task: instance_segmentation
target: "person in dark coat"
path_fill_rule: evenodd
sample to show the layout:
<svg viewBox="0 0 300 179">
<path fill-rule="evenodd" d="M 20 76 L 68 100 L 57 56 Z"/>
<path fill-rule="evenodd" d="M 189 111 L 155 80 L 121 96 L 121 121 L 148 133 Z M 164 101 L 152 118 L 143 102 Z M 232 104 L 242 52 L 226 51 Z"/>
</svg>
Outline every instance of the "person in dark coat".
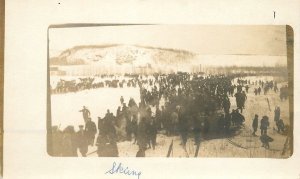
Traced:
<svg viewBox="0 0 300 179">
<path fill-rule="evenodd" d="M 179 132 L 181 136 L 183 148 L 184 147 L 185 149 L 188 137 L 188 129 L 189 129 L 188 125 L 188 121 L 186 116 L 183 112 L 181 108 L 181 106 L 178 111 L 178 126 Z"/>
<path fill-rule="evenodd" d="M 124 103 L 124 99 L 122 95 L 120 98 L 120 103 L 123 104 Z"/>
<path fill-rule="evenodd" d="M 82 112 L 84 121 L 86 123 L 88 119 L 90 116 L 90 111 L 84 106 L 83 105 L 83 109 L 82 109 L 78 112 Z"/>
<path fill-rule="evenodd" d="M 104 123 L 104 119 L 103 119 L 100 117 L 98 117 L 98 129 L 99 133 L 103 132 L 104 131 L 103 127 Z"/>
<path fill-rule="evenodd" d="M 126 135 L 126 139 L 129 141 L 133 140 L 132 139 L 132 134 L 133 130 L 131 129 L 133 129 L 132 122 L 132 118 L 134 117 L 129 117 L 131 118 L 126 119 L 126 129 L 125 127 Z"/>
<path fill-rule="evenodd" d="M 239 112 L 238 108 L 236 111 L 236 119 L 238 126 L 244 125 L 243 124 L 245 120 L 245 117 L 240 113 Z"/>
<path fill-rule="evenodd" d="M 252 123 L 253 132 L 252 135 L 255 136 L 256 136 L 256 132 L 258 127 L 258 116 L 256 113 Z"/>
<path fill-rule="evenodd" d="M 231 104 L 229 99 L 227 95 L 225 95 L 223 99 L 223 103 L 222 103 L 225 115 L 227 113 L 229 113 L 230 108 Z"/>
<path fill-rule="evenodd" d="M 262 120 L 261 118 L 261 123 L 260 127 L 261 131 L 261 135 L 267 134 L 267 129 L 269 126 L 269 118 L 267 116 L 263 116 Z"/>
<path fill-rule="evenodd" d="M 106 150 L 105 149 L 106 145 L 108 142 L 106 135 L 102 134 L 104 133 L 99 133 L 99 134 L 96 141 L 97 151 L 98 157 L 104 157 L 106 155 L 105 152 Z"/>
<path fill-rule="evenodd" d="M 236 117 L 237 119 L 236 114 L 236 110 L 232 109 L 232 112 L 230 114 L 231 121 L 234 127 L 235 126 L 237 125 L 237 121 Z"/>
<path fill-rule="evenodd" d="M 202 125 L 201 127 L 201 113 L 198 113 L 197 117 L 194 118 L 194 122 L 193 129 L 195 144 L 196 145 L 200 144 L 200 138 Z"/>
<path fill-rule="evenodd" d="M 155 116 L 157 128 L 159 131 L 161 129 L 162 123 L 161 116 L 162 118 L 162 112 L 159 108 L 159 106 L 157 106 L 156 109 Z"/>
<path fill-rule="evenodd" d="M 208 117 L 204 112 L 204 115 L 202 117 L 203 120 L 201 122 L 202 129 L 204 138 L 207 139 L 209 138 L 210 124 L 209 119 L 208 121 Z"/>
<path fill-rule="evenodd" d="M 75 130 L 74 131 L 74 126 L 68 126 L 64 129 L 63 133 L 62 152 L 62 156 L 66 156 L 68 157 L 73 156 L 77 156 L 77 150 L 76 146 L 77 146 Z"/>
<path fill-rule="evenodd" d="M 77 145 L 82 156 L 82 157 L 86 157 L 86 155 L 88 151 L 88 141 L 85 130 L 82 128 L 85 126 L 81 125 L 79 126 L 79 130 L 76 134 L 77 140 Z"/>
<path fill-rule="evenodd" d="M 274 141 L 273 140 L 273 138 L 272 138 L 265 133 L 260 137 L 260 139 L 262 143 L 262 147 L 265 147 L 263 148 L 269 149 L 270 148 L 269 143 L 270 142 Z"/>
<path fill-rule="evenodd" d="M 95 134 L 97 133 L 97 129 L 96 124 L 90 119 L 92 118 L 88 118 L 88 121 L 86 122 L 85 129 L 86 135 L 88 142 L 89 145 L 93 146 L 94 144 Z"/>
<path fill-rule="evenodd" d="M 280 121 L 279 119 L 277 123 L 276 123 L 278 130 L 279 134 L 281 131 L 283 133 L 285 129 L 285 127 L 284 123 L 282 119 L 280 119 Z"/>
<path fill-rule="evenodd" d="M 247 84 L 245 87 L 246 93 L 248 93 L 249 87 Z"/>
<path fill-rule="evenodd" d="M 116 129 L 115 129 L 113 121 L 108 119 L 105 119 L 103 123 L 103 129 L 105 129 L 101 132 L 100 130 L 98 137 L 97 138 L 97 142 L 96 144 L 98 148 L 97 147 L 97 152 L 99 157 L 118 157 L 119 153 L 118 154 L 117 138 Z"/>
<path fill-rule="evenodd" d="M 147 126 L 147 134 L 149 137 L 149 143 L 154 151 L 155 149 L 156 144 L 157 130 L 157 125 L 155 119 L 151 118 L 148 125 Z"/>
<path fill-rule="evenodd" d="M 143 117 L 138 124 L 137 137 L 137 143 L 139 147 L 139 149 L 141 152 L 142 154 L 147 148 L 147 143 L 148 145 L 147 136 L 147 126 L 146 119 L 147 118 Z"/>
<path fill-rule="evenodd" d="M 230 113 L 225 113 L 225 131 L 227 135 L 230 133 L 231 122 L 231 118 Z"/>
<path fill-rule="evenodd" d="M 161 115 L 161 119 L 162 125 L 164 129 L 167 129 L 167 123 L 166 125 L 167 117 L 167 112 L 164 106 L 162 106 Z"/>
<path fill-rule="evenodd" d="M 254 91 L 255 95 L 257 95 L 258 91 L 256 87 Z"/>
<path fill-rule="evenodd" d="M 132 132 L 134 136 L 134 140 L 133 144 L 136 144 L 137 140 L 137 134 L 138 126 L 137 122 L 138 120 L 136 115 L 134 115 L 131 122 L 132 130 Z"/>
<path fill-rule="evenodd" d="M 221 114 L 218 119 L 217 123 L 218 127 L 216 132 L 218 133 L 216 134 L 221 134 L 222 135 L 224 131 L 225 125 L 225 118 L 224 114 Z"/>
<path fill-rule="evenodd" d="M 243 102 L 242 104 L 243 101 L 242 100 L 243 96 L 242 98 L 243 94 L 241 92 L 237 92 L 235 95 L 237 108 L 241 110 L 242 112 L 243 108 Z"/>
<path fill-rule="evenodd" d="M 277 123 L 279 121 L 280 117 L 280 107 L 277 106 L 274 111 L 274 121 Z"/>
<path fill-rule="evenodd" d="M 117 110 L 116 115 L 117 119 L 119 119 L 121 115 L 121 107 L 119 106 Z"/>
<path fill-rule="evenodd" d="M 259 87 L 258 90 L 258 95 L 260 95 L 261 91 L 261 87 Z"/>
<path fill-rule="evenodd" d="M 242 91 L 241 96 L 241 103 L 242 107 L 241 111 L 242 113 L 242 109 L 245 109 L 245 101 L 247 100 L 247 96 L 245 92 L 246 91 Z"/>
</svg>

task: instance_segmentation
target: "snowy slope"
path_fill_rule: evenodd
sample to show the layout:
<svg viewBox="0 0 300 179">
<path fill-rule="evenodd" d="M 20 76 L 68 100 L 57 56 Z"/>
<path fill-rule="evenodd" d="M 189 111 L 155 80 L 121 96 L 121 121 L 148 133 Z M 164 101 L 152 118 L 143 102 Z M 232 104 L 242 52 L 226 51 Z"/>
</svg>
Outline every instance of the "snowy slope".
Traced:
<svg viewBox="0 0 300 179">
<path fill-rule="evenodd" d="M 177 63 L 186 62 L 196 56 L 195 54 L 187 51 L 182 50 L 168 49 L 161 48 L 147 47 L 132 45 L 108 45 L 106 46 L 77 46 L 70 49 L 66 50 L 56 57 L 50 58 L 50 65 L 91 65 L 108 64 L 113 65 L 132 64 L 136 66 L 143 66 L 159 64 L 173 63 Z"/>
</svg>

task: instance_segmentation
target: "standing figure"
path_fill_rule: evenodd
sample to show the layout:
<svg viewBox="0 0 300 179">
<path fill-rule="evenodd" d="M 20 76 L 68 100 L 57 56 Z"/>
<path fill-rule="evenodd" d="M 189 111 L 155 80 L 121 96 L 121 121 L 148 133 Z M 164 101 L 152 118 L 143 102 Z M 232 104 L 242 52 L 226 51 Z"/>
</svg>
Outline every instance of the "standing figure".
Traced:
<svg viewBox="0 0 300 179">
<path fill-rule="evenodd" d="M 253 132 L 252 135 L 255 136 L 256 136 L 256 132 L 258 127 L 258 116 L 256 113 L 252 123 Z"/>
<path fill-rule="evenodd" d="M 225 114 L 229 113 L 230 108 L 231 104 L 229 99 L 227 95 L 225 95 L 223 99 L 222 105 L 223 105 L 224 112 Z"/>
<path fill-rule="evenodd" d="M 121 106 L 124 102 L 124 99 L 122 95 L 120 98 L 120 100 Z"/>
<path fill-rule="evenodd" d="M 139 147 L 139 151 L 138 151 L 136 156 L 139 157 L 145 157 L 145 152 L 147 148 L 147 134 L 146 132 L 147 128 L 146 119 L 144 116 L 140 121 L 138 125 L 137 136 L 137 143 Z"/>
<path fill-rule="evenodd" d="M 77 145 L 82 156 L 82 157 L 86 157 L 86 155 L 88 151 L 88 142 L 86 134 L 83 128 L 84 127 L 83 125 L 79 125 L 79 130 L 76 134 L 77 136 L 76 135 L 77 139 Z"/>
<path fill-rule="evenodd" d="M 194 135 L 195 145 L 199 145 L 200 143 L 201 127 L 202 129 L 201 120 L 201 113 L 198 113 L 198 114 L 194 119 L 193 131 Z"/>
<path fill-rule="evenodd" d="M 174 111 L 175 112 L 172 112 L 170 119 L 170 125 L 169 123 L 170 127 L 170 133 L 171 135 L 175 135 L 178 134 L 178 113 Z"/>
<path fill-rule="evenodd" d="M 236 126 L 237 125 L 236 114 L 236 110 L 232 109 L 232 112 L 230 114 L 230 118 L 233 126 Z"/>
<path fill-rule="evenodd" d="M 267 134 L 267 129 L 269 126 L 269 118 L 267 116 L 263 116 L 262 120 L 261 118 L 261 123 L 260 127 L 261 131 L 261 135 Z"/>
<path fill-rule="evenodd" d="M 245 109 L 245 101 L 247 100 L 247 96 L 245 92 L 246 91 L 243 91 L 241 97 L 242 108 Z M 242 110 L 241 111 L 242 113 Z"/>
<path fill-rule="evenodd" d="M 247 84 L 245 87 L 246 93 L 248 93 L 249 87 Z"/>
<path fill-rule="evenodd" d="M 274 115 L 274 121 L 277 123 L 279 121 L 280 117 L 280 108 L 278 105 L 276 108 L 275 106 Z"/>
<path fill-rule="evenodd" d="M 183 146 L 185 149 L 188 138 L 188 132 L 189 128 L 188 124 L 187 115 L 186 113 L 183 113 L 182 108 L 179 108 L 178 113 L 178 130 L 180 134 L 182 141 Z"/>
<path fill-rule="evenodd" d="M 157 128 L 159 131 L 162 127 L 160 126 L 162 126 L 162 122 L 161 118 L 162 116 L 162 112 L 159 108 L 159 106 L 157 106 L 156 109 L 155 116 Z"/>
<path fill-rule="evenodd" d="M 93 146 L 94 144 L 95 134 L 97 133 L 97 129 L 96 124 L 90 119 L 92 118 L 88 118 L 88 121 L 86 122 L 85 129 L 86 134 L 88 142 L 89 145 Z"/>
<path fill-rule="evenodd" d="M 244 95 L 240 92 L 237 92 L 235 95 L 237 108 L 241 110 L 242 113 L 243 108 L 243 104 L 242 97 L 243 99 L 242 95 Z"/>
<path fill-rule="evenodd" d="M 100 117 L 98 117 L 98 129 L 99 133 L 100 133 L 104 131 L 103 127 L 104 119 L 103 119 Z"/>
<path fill-rule="evenodd" d="M 149 138 L 149 142 L 152 147 L 153 150 L 155 150 L 156 143 L 157 131 L 157 125 L 154 119 L 152 118 L 151 117 L 149 124 L 147 126 L 147 131 Z"/>
<path fill-rule="evenodd" d="M 88 119 L 90 116 L 90 111 L 84 106 L 83 105 L 83 109 L 82 109 L 78 112 L 82 112 L 84 121 L 86 123 Z"/>
<path fill-rule="evenodd" d="M 256 87 L 254 91 L 255 95 L 259 94 L 258 93 L 258 91 Z"/>
<path fill-rule="evenodd" d="M 225 127 L 225 118 L 224 114 L 221 114 L 218 119 L 217 124 L 218 128 L 217 126 L 217 132 L 216 130 L 217 134 L 223 135 L 223 134 Z"/>
<path fill-rule="evenodd" d="M 98 136 L 97 141 L 98 151 L 97 149 L 98 156 L 109 157 L 118 157 L 119 154 L 117 144 L 117 137 L 114 121 L 107 118 L 105 118 L 103 124 L 103 129 L 105 130 L 99 132 L 99 136 Z"/>
<path fill-rule="evenodd" d="M 76 136 L 74 128 L 74 126 L 68 126 L 64 129 L 63 133 L 62 150 L 62 156 L 66 156 L 68 157 L 73 156 L 77 156 L 77 147 Z"/>
<path fill-rule="evenodd" d="M 280 119 L 280 121 L 279 119 L 277 123 L 276 123 L 278 130 L 279 134 L 281 131 L 282 133 L 285 131 L 285 127 L 284 123 L 282 119 Z"/>
<path fill-rule="evenodd" d="M 258 95 L 260 95 L 261 91 L 261 87 L 258 87 Z"/>
<path fill-rule="evenodd" d="M 164 106 L 162 106 L 161 115 L 161 119 L 162 127 L 163 129 L 167 129 L 167 123 L 166 125 L 167 117 L 167 111 L 166 111 Z"/>
</svg>

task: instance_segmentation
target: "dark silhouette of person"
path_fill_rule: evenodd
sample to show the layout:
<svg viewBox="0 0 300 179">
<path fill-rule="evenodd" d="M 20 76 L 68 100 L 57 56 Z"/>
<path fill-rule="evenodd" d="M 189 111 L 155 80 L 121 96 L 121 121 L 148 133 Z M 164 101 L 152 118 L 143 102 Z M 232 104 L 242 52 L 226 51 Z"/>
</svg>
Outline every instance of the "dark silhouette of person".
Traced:
<svg viewBox="0 0 300 179">
<path fill-rule="evenodd" d="M 252 123 L 253 132 L 252 135 L 255 136 L 256 136 L 256 132 L 258 127 L 258 116 L 256 113 Z"/>
</svg>

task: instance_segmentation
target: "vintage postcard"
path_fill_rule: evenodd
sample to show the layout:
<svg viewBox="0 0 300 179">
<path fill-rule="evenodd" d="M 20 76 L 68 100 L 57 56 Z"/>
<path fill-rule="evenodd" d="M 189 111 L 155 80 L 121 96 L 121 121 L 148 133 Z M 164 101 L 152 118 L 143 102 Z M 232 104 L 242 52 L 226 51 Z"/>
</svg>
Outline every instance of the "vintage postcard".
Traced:
<svg viewBox="0 0 300 179">
<path fill-rule="evenodd" d="M 293 68 L 293 33 L 291 27 L 280 25 L 243 26 L 231 25 L 127 25 L 119 24 L 91 26 L 75 25 L 49 26 L 49 46 L 48 71 L 49 78 L 48 125 L 48 153 L 53 156 L 64 157 L 208 157 L 289 158 L 293 153 L 293 117 L 291 113 L 293 97 L 293 75 L 289 70 Z M 79 34 L 89 34 L 83 37 Z"/>
<path fill-rule="evenodd" d="M 10 0 L 5 2 L 5 15 L 3 121 L 0 126 L 0 148 L 1 170 L 5 179 L 103 179 L 157 179 L 174 178 L 178 179 L 221 178 L 237 179 L 242 178 L 284 178 L 300 178 L 300 171 L 298 165 L 300 158 L 299 127 L 299 57 L 300 31 L 299 0 L 269 0 L 256 2 L 252 0 L 238 1 L 199 0 L 161 1 L 157 0 L 107 1 L 86 0 L 42 1 L 35 0 L 25 1 Z"/>
</svg>

